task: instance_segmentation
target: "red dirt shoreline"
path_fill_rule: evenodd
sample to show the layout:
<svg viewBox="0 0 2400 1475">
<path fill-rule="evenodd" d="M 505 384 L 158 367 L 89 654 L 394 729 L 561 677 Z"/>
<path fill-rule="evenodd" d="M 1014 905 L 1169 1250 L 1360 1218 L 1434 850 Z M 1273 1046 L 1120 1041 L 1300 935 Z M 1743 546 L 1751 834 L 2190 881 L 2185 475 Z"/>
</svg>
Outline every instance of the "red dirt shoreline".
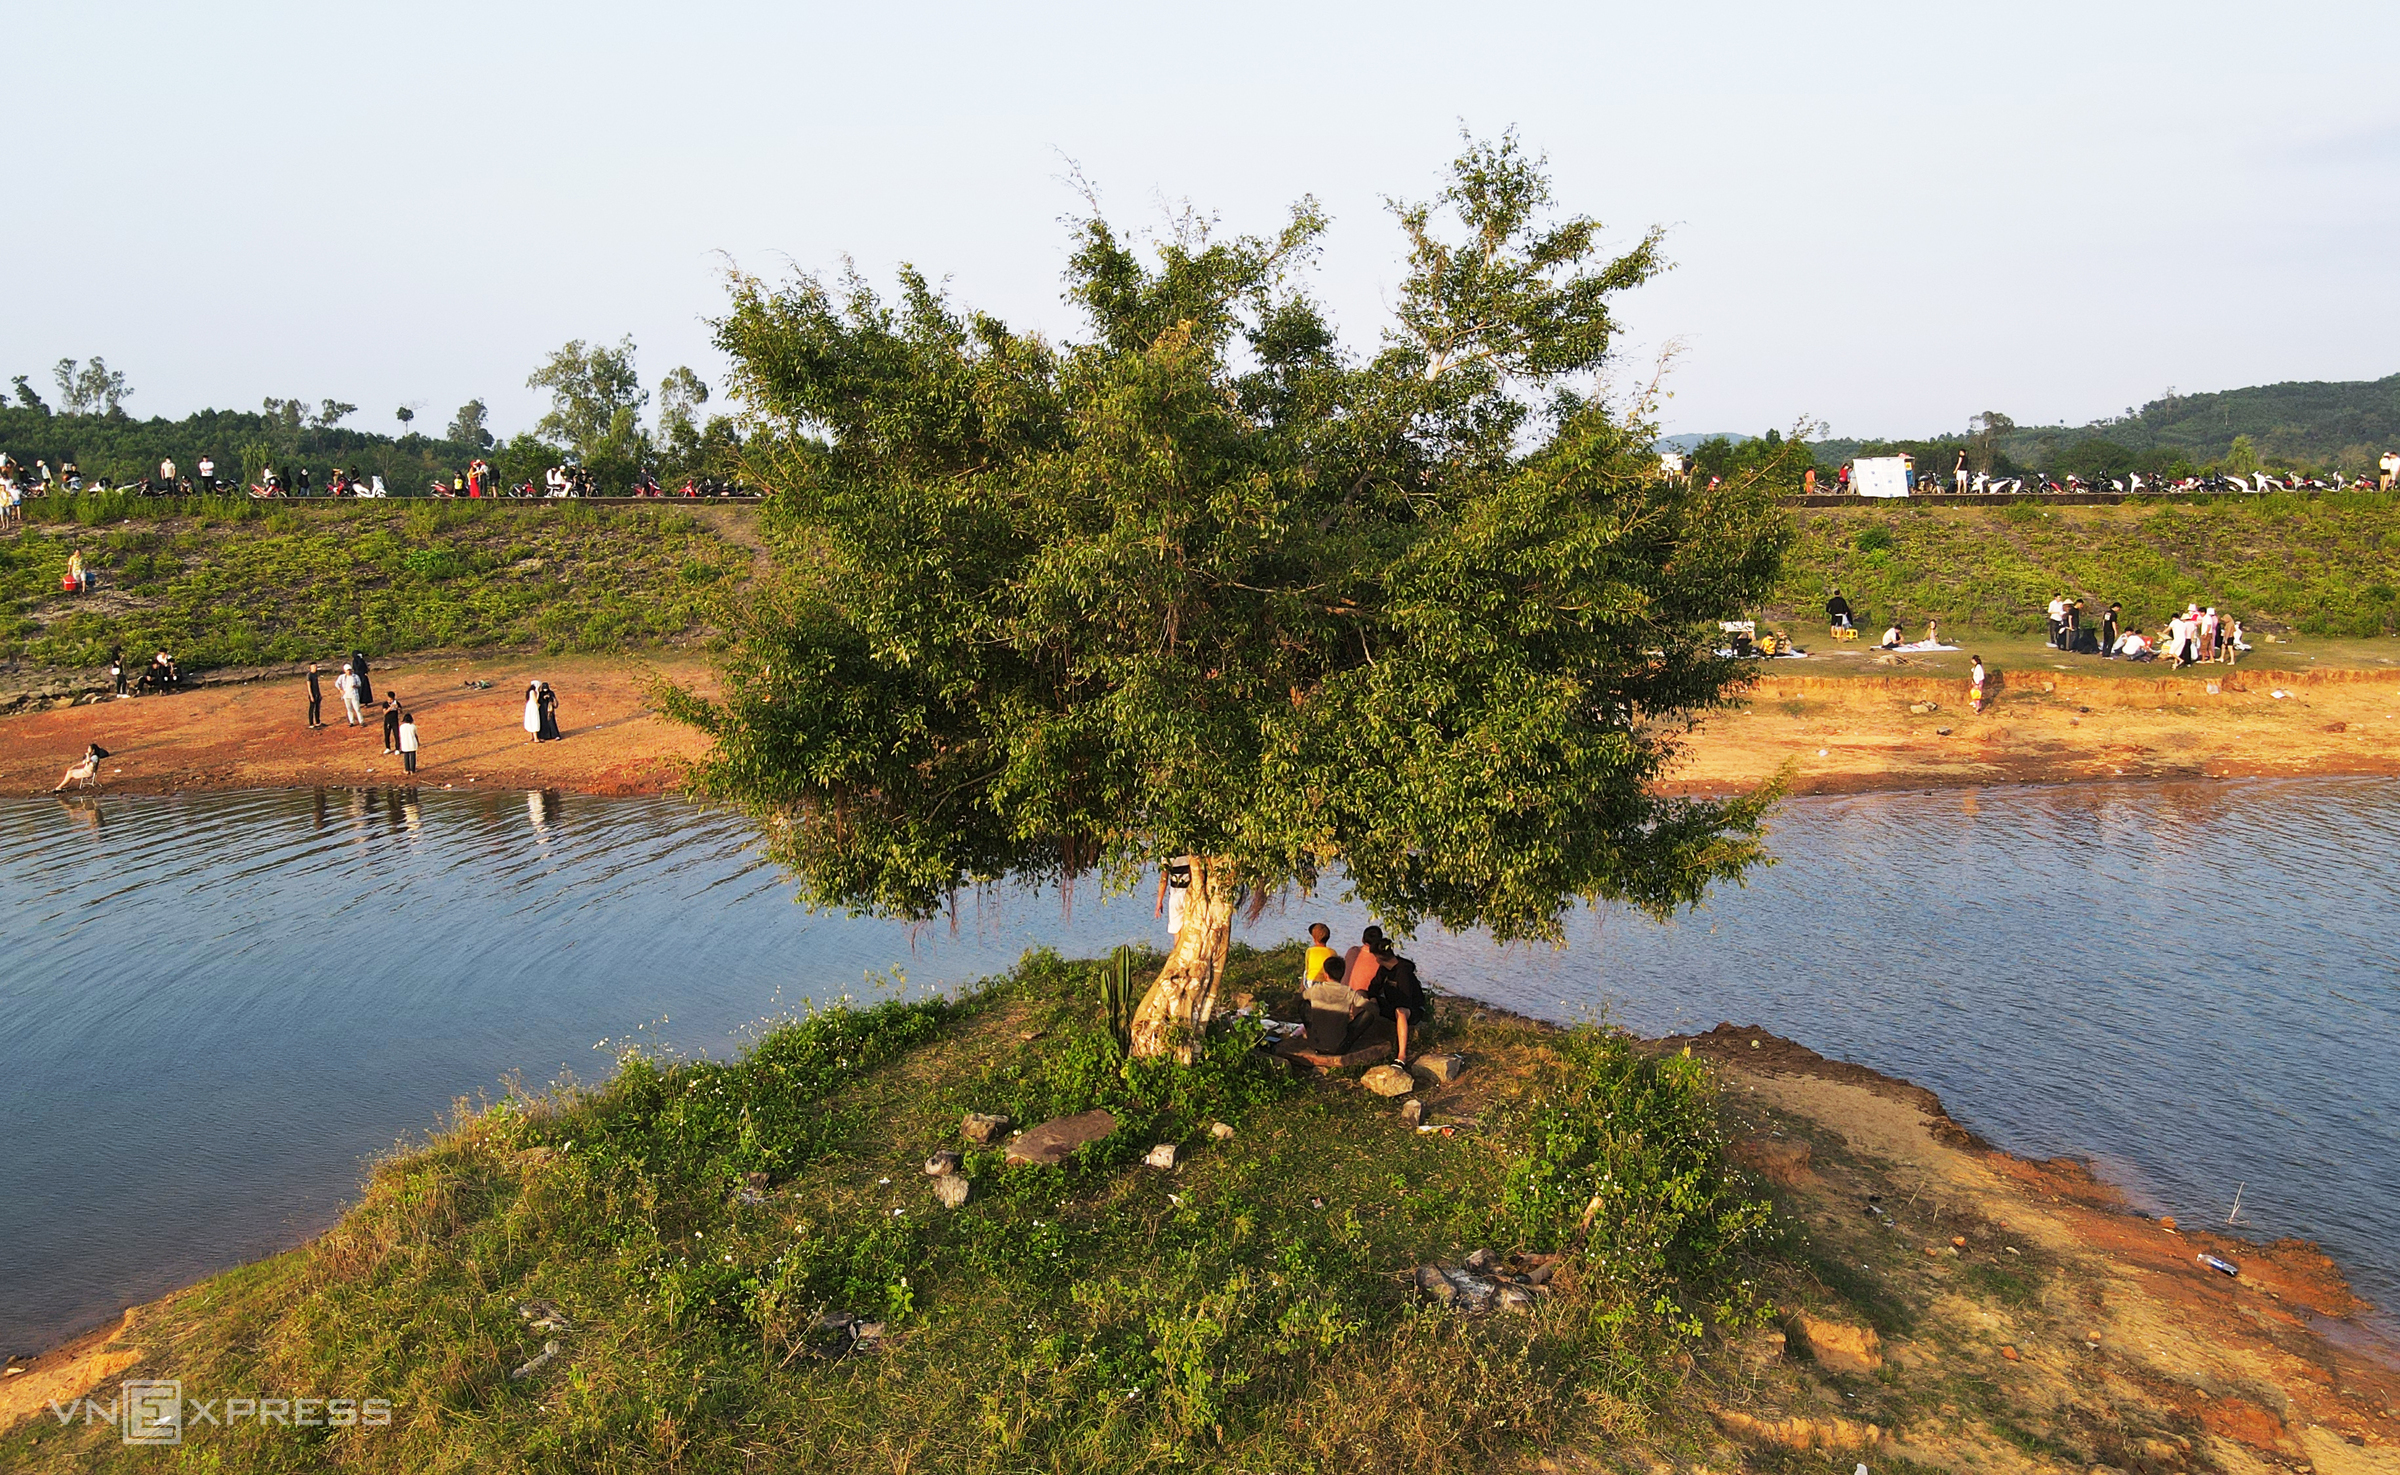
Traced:
<svg viewBox="0 0 2400 1475">
<path fill-rule="evenodd" d="M 678 788 L 686 765 L 706 753 L 706 735 L 666 720 L 656 708 L 662 681 L 712 692 L 714 671 L 702 657 L 548 657 L 520 653 L 502 656 L 432 658 L 372 668 L 375 696 L 397 690 L 416 717 L 423 745 L 417 775 L 404 775 L 399 757 L 381 752 L 379 712 L 369 711 L 367 727 L 348 727 L 326 671 L 323 730 L 306 728 L 304 678 L 291 677 L 203 687 L 163 696 L 110 699 L 0 718 L 0 794 L 47 793 L 91 741 L 109 750 L 99 791 L 150 794 L 205 790 L 410 784 L 425 788 L 554 789 L 609 795 L 657 794 Z M 521 726 L 524 687 L 538 677 L 559 692 L 564 741 L 531 744 Z"/>
<path fill-rule="evenodd" d="M 1744 792 L 1781 775 L 1793 794 L 1852 794 L 1894 790 L 2161 779 L 2400 774 L 2400 672 L 2367 670 L 2238 671 L 2207 681 L 2056 672 L 2036 667 L 2004 673 L 1996 699 L 1979 715 L 1966 710 L 1963 682 L 1940 674 L 1762 674 L 1744 703 L 1700 724 L 1659 787 L 1667 793 L 1716 796 Z M 604 795 L 671 793 L 708 745 L 703 733 L 668 722 L 656 709 L 661 680 L 712 693 L 716 676 L 705 655 L 664 651 L 651 657 L 448 656 L 398 662 L 374 671 L 378 694 L 397 686 L 417 713 L 425 744 L 416 786 L 490 789 L 550 788 Z M 347 729 L 328 689 L 329 729 L 308 732 L 299 677 L 267 677 L 158 697 L 92 701 L 0 717 L 0 795 L 45 793 L 92 740 L 110 750 L 102 790 L 129 794 L 251 788 L 381 785 L 403 782 L 399 759 L 381 754 L 377 728 Z M 532 746 L 518 725 L 525 682 L 538 676 L 560 691 L 567 741 Z"/>
</svg>

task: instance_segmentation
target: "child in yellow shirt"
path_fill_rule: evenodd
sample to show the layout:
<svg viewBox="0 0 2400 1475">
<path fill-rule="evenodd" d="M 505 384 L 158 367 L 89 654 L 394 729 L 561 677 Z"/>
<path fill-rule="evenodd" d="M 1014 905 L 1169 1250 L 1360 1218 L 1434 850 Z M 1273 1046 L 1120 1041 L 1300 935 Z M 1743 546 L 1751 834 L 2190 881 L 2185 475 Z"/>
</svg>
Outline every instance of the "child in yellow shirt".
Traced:
<svg viewBox="0 0 2400 1475">
<path fill-rule="evenodd" d="M 1315 923 L 1308 928 L 1311 944 L 1305 953 L 1303 985 L 1325 982 L 1340 982 L 1342 975 L 1342 968 L 1337 951 L 1329 947 L 1330 929 L 1325 923 Z"/>
</svg>

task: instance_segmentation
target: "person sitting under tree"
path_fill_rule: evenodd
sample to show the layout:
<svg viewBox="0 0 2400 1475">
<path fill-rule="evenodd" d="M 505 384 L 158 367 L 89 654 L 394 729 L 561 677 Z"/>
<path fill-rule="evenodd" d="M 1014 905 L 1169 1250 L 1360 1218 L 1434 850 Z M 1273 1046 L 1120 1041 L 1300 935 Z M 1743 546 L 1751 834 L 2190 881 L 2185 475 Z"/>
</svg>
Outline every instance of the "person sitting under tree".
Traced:
<svg viewBox="0 0 2400 1475">
<path fill-rule="evenodd" d="M 1366 928 L 1368 946 L 1372 948 L 1377 962 L 1372 979 L 1362 992 L 1386 1017 L 1394 1021 L 1397 1035 L 1397 1063 L 1404 1067 L 1408 1064 L 1411 1024 L 1424 1018 L 1426 1001 L 1414 962 L 1398 953 L 1377 927 Z"/>
<path fill-rule="evenodd" d="M 1304 988 L 1309 984 L 1339 982 L 1343 976 L 1341 955 L 1329 946 L 1330 930 L 1326 923 L 1312 923 L 1308 930 L 1311 945 L 1305 950 L 1302 984 Z"/>
</svg>

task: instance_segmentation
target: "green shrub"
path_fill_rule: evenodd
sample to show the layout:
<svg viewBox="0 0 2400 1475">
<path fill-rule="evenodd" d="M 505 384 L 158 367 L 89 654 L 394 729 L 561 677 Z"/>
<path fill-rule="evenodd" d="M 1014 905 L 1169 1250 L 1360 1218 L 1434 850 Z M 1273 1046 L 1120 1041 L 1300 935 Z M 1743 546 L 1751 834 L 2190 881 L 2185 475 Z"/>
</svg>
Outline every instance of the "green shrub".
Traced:
<svg viewBox="0 0 2400 1475">
<path fill-rule="evenodd" d="M 1542 1249 L 1576 1248 L 1593 1271 L 1688 1335 L 1700 1334 L 1700 1312 L 1727 1323 L 1757 1317 L 1750 1284 L 1736 1273 L 1738 1256 L 1763 1244 L 1771 1228 L 1771 1206 L 1748 1195 L 1743 1179 L 1728 1168 L 1710 1074 L 1688 1051 L 1661 1057 L 1642 1053 L 1621 1033 L 1585 1027 L 1572 1033 L 1562 1052 L 1563 1064 L 1540 1088 L 1530 1122 L 1531 1151 L 1511 1169 L 1502 1210 L 1528 1242 Z"/>
<path fill-rule="evenodd" d="M 441 582 L 468 572 L 466 562 L 448 548 L 414 548 L 404 555 L 403 562 L 409 571 L 430 582 Z"/>
</svg>

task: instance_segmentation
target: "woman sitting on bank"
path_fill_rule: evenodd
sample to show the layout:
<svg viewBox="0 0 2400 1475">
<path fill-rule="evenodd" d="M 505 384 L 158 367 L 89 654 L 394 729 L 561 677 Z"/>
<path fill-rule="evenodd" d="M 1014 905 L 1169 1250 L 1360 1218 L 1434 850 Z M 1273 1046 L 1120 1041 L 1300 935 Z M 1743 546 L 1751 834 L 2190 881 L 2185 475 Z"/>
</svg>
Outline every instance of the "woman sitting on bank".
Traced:
<svg viewBox="0 0 2400 1475">
<path fill-rule="evenodd" d="M 52 791 L 56 793 L 66 788 L 71 783 L 79 787 L 87 787 L 97 777 L 101 761 L 110 755 L 108 751 L 95 743 L 90 743 L 81 761 L 66 770 L 60 782 Z"/>
</svg>

